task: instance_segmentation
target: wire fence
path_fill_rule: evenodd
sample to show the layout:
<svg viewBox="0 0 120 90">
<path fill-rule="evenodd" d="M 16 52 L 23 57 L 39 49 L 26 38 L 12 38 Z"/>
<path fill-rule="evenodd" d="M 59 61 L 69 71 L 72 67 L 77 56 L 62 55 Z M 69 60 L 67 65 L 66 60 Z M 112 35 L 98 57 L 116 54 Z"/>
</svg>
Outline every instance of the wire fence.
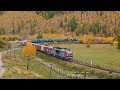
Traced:
<svg viewBox="0 0 120 90">
<path fill-rule="evenodd" d="M 84 79 L 84 76 L 81 74 L 76 74 L 68 72 L 60 68 L 57 68 L 54 64 L 50 64 L 43 61 L 37 58 L 36 59 L 43 65 L 44 65 L 54 71 L 64 76 L 69 79 Z"/>
</svg>

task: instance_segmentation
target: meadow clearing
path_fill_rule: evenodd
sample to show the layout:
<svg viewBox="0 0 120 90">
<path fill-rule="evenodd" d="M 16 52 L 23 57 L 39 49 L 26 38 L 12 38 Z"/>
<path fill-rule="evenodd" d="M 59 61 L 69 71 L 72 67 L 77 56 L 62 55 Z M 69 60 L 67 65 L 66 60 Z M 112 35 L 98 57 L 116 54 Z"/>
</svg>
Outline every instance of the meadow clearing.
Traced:
<svg viewBox="0 0 120 90">
<path fill-rule="evenodd" d="M 86 44 L 57 44 L 57 46 L 69 48 L 73 51 L 73 58 L 76 59 L 83 61 L 85 61 L 89 63 L 91 63 L 91 60 L 93 64 L 95 64 L 105 67 L 111 68 L 116 70 L 120 70 L 120 50 L 116 49 L 115 47 L 110 45 L 111 44 L 91 44 L 91 47 L 90 48 L 86 48 Z M 56 45 L 51 45 L 54 46 Z"/>
</svg>

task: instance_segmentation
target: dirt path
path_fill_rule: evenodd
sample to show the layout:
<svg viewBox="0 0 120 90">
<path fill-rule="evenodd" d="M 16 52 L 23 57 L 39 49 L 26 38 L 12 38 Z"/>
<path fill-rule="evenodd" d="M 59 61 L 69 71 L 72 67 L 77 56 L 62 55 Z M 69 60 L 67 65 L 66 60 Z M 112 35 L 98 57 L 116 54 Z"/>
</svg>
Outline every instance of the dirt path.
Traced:
<svg viewBox="0 0 120 90">
<path fill-rule="evenodd" d="M 0 52 L 0 80 L 2 78 L 5 72 L 5 68 L 4 67 L 3 68 L 4 64 L 1 59 L 2 59 L 2 54 L 6 54 L 6 53 L 14 50 L 15 49 L 11 49 L 11 50 Z M 15 50 L 19 49 L 21 48 L 17 48 Z"/>
</svg>

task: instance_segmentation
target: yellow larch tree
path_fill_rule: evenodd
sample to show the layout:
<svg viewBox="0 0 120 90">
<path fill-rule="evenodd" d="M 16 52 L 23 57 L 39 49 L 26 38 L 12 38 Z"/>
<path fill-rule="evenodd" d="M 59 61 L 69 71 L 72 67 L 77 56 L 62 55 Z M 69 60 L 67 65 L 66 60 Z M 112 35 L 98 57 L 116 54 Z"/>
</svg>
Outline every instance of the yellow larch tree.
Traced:
<svg viewBox="0 0 120 90">
<path fill-rule="evenodd" d="M 27 43 L 26 46 L 24 46 L 22 50 L 22 54 L 24 57 L 28 57 L 27 65 L 27 69 L 29 69 L 29 60 L 30 62 L 29 58 L 32 56 L 35 56 L 36 54 L 36 48 L 34 46 L 33 47 L 31 43 Z"/>
</svg>

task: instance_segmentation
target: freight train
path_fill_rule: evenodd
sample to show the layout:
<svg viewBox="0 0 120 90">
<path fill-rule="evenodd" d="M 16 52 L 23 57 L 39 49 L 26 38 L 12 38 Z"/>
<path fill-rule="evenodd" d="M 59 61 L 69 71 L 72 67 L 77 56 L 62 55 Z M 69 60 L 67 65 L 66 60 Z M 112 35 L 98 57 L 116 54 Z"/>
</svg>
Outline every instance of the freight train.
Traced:
<svg viewBox="0 0 120 90">
<path fill-rule="evenodd" d="M 68 48 L 56 47 L 44 45 L 41 43 L 46 42 L 54 42 L 55 40 L 34 40 L 30 41 L 25 41 L 24 44 L 24 46 L 27 42 L 31 42 L 34 47 L 35 47 L 37 51 L 39 51 L 43 52 L 47 54 L 55 57 L 58 58 L 65 60 L 73 60 L 73 54 L 72 50 L 71 50 Z M 57 42 L 61 42 L 65 40 L 56 40 L 56 43 Z M 78 40 L 76 39 L 70 39 L 75 42 L 76 41 Z M 66 41 L 68 40 L 67 38 Z"/>
<path fill-rule="evenodd" d="M 47 46 L 45 45 L 32 43 L 33 47 L 34 45 L 37 51 L 40 51 L 52 56 L 65 60 L 73 60 L 73 53 L 70 49 L 66 48 L 58 47 Z"/>
</svg>

